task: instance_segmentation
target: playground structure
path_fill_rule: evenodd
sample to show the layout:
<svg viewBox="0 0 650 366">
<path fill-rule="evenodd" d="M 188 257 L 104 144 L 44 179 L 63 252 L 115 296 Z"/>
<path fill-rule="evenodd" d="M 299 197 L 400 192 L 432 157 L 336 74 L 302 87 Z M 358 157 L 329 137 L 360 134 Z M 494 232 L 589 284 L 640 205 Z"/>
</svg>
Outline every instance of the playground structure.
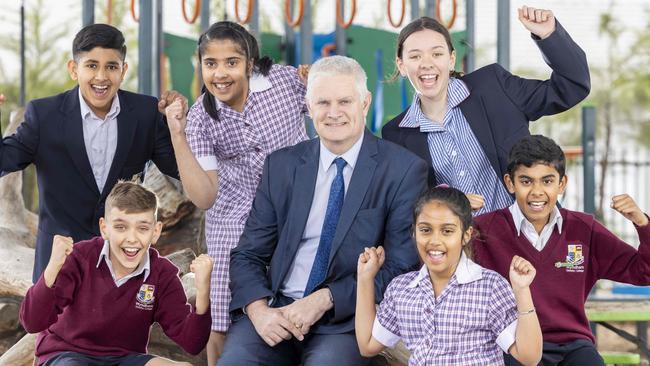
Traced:
<svg viewBox="0 0 650 366">
<path fill-rule="evenodd" d="M 234 6 L 234 20 L 245 25 L 260 38 L 261 54 L 268 55 L 277 62 L 295 65 L 313 63 L 318 57 L 334 54 L 344 54 L 357 59 L 368 73 L 368 85 L 373 94 L 372 119 L 369 123 L 369 128 L 376 133 L 383 123 L 402 111 L 411 101 L 412 91 L 403 78 L 392 82 L 389 77 L 394 67 L 394 49 L 396 33 L 388 31 L 370 28 L 355 24 L 356 0 L 336 0 L 335 31 L 325 34 L 314 34 L 310 18 L 311 8 L 308 0 L 275 0 L 284 2 L 284 24 L 285 34 L 260 33 L 258 0 L 239 0 L 247 6 Z M 197 95 L 200 84 L 193 62 L 196 57 L 196 38 L 187 38 L 163 32 L 162 23 L 162 0 L 131 0 L 131 15 L 139 24 L 139 44 L 152 46 L 139 48 L 138 91 L 144 94 L 158 95 L 161 90 L 172 88 L 181 92 L 193 101 Z M 596 108 L 589 106 L 583 108 L 583 143 L 582 148 L 566 152 L 568 158 L 580 159 L 583 173 L 581 189 L 576 186 L 572 189 L 584 191 L 580 200 L 583 204 L 583 211 L 595 212 L 595 164 L 595 130 Z M 466 0 L 464 4 L 466 17 L 466 29 L 451 33 L 458 55 L 456 69 L 471 72 L 474 68 L 474 10 L 474 0 Z M 508 69 L 509 0 L 498 0 L 498 62 Z M 420 14 L 417 0 L 409 0 L 411 4 L 411 19 L 424 15 L 441 18 L 441 8 L 453 15 L 441 21 L 451 28 L 457 15 L 458 1 L 435 1 L 427 0 L 424 14 Z M 209 0 L 179 1 L 183 19 L 190 24 L 200 22 L 200 29 L 206 29 L 209 25 Z M 397 30 L 406 24 L 406 0 L 401 0 L 401 12 L 390 11 L 397 9 L 391 5 L 399 1 L 385 0 L 387 21 Z M 82 12 L 84 25 L 94 23 L 95 0 L 82 0 Z M 348 16 L 343 14 L 344 3 L 353 9 Z M 110 1 L 107 22 L 111 21 Z M 21 94 L 24 106 L 24 90 Z"/>
<path fill-rule="evenodd" d="M 394 61 L 396 33 L 382 30 L 369 28 L 354 24 L 357 8 L 356 0 L 335 0 L 334 33 L 314 35 L 311 20 L 312 9 L 310 0 L 282 0 L 284 12 L 284 35 L 259 32 L 259 0 L 234 0 L 234 20 L 247 26 L 260 40 L 262 54 L 271 56 L 275 61 L 293 65 L 313 63 L 318 57 L 333 54 L 347 55 L 358 60 L 367 72 L 369 89 L 373 92 L 372 118 L 368 127 L 377 134 L 383 124 L 400 112 L 411 102 L 412 90 L 402 78 L 392 83 L 389 76 L 394 67 Z M 196 49 L 195 39 L 181 37 L 163 32 L 162 22 L 163 0 L 130 0 L 130 14 L 138 24 L 139 41 L 138 92 L 156 96 L 163 90 L 171 88 L 178 90 L 191 100 L 197 96 L 200 83 L 194 64 Z M 585 107 L 583 111 L 583 209 L 587 212 L 595 212 L 595 127 L 596 113 L 594 107 Z M 456 69 L 471 72 L 475 67 L 474 35 L 475 31 L 475 0 L 465 0 L 465 30 L 452 32 L 453 43 L 458 55 Z M 410 6 L 410 18 L 415 19 L 422 15 L 436 17 L 449 28 L 453 26 L 459 12 L 459 0 L 409 0 Z M 510 0 L 497 0 L 497 62 L 505 68 L 509 69 L 510 29 Z M 193 24 L 198 21 L 202 30 L 208 28 L 210 23 L 210 0 L 182 0 L 180 12 L 186 22 Z M 405 23 L 407 0 L 385 0 L 386 17 L 390 25 L 397 30 Z M 93 24 L 95 20 L 95 0 L 81 0 L 83 25 Z M 24 94 L 24 43 L 21 62 L 21 105 L 25 105 Z M 21 8 L 21 38 L 24 42 L 24 4 Z M 112 0 L 107 0 L 108 21 L 112 20 Z M 245 12 L 240 12 L 240 2 L 246 1 Z M 351 10 L 349 15 L 344 14 L 345 3 Z M 442 9 L 451 16 L 442 19 Z M 425 2 L 421 13 L 420 2 Z M 399 14 L 394 11 L 397 6 Z"/>
<path fill-rule="evenodd" d="M 410 103 L 412 92 L 402 79 L 390 82 L 389 77 L 394 68 L 394 49 L 396 33 L 354 25 L 355 17 L 358 13 L 356 0 L 335 0 L 332 4 L 335 8 L 333 20 L 334 32 L 327 34 L 314 34 L 311 18 L 313 5 L 307 0 L 281 0 L 284 14 L 284 35 L 259 33 L 259 0 L 234 0 L 234 21 L 244 24 L 261 39 L 262 53 L 271 56 L 275 61 L 293 65 L 312 63 L 321 56 L 336 54 L 348 55 L 358 60 L 368 73 L 368 86 L 374 95 L 373 120 L 369 126 L 374 132 L 386 121 L 400 112 Z M 151 95 L 159 95 L 161 90 L 170 87 L 181 91 L 190 99 L 196 97 L 197 86 L 200 82 L 194 82 L 194 88 L 189 83 L 187 74 L 196 70 L 187 67 L 195 55 L 195 39 L 184 40 L 180 37 L 163 32 L 162 22 L 163 0 L 130 0 L 130 14 L 138 22 L 139 44 L 151 46 L 139 47 L 138 82 L 138 92 Z M 457 70 L 468 72 L 474 69 L 474 51 L 471 46 L 474 42 L 474 0 L 464 0 L 466 29 L 452 34 L 458 55 Z M 411 20 L 423 15 L 435 17 L 450 28 L 454 26 L 460 7 L 458 0 L 409 0 Z M 202 30 L 208 28 L 210 21 L 210 0 L 183 0 L 178 2 L 183 19 L 188 23 L 193 24 L 198 21 Z M 510 0 L 499 0 L 499 28 L 504 27 L 504 32 L 499 31 L 499 62 L 507 68 L 509 43 L 508 28 Z M 404 24 L 407 8 L 407 0 L 385 0 L 386 18 L 396 31 Z M 83 25 L 92 24 L 95 20 L 95 0 L 81 0 Z M 107 0 L 108 21 L 112 20 L 112 0 Z M 350 14 L 343 14 L 347 4 Z M 425 5 L 421 13 L 421 1 Z"/>
</svg>

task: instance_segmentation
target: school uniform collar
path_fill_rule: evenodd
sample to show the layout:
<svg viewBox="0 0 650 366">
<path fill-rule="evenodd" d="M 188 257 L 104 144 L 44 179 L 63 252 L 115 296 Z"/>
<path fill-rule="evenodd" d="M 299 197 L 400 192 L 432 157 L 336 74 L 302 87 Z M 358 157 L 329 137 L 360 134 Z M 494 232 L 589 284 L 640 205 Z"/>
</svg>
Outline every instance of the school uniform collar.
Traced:
<svg viewBox="0 0 650 366">
<path fill-rule="evenodd" d="M 337 155 L 328 150 L 325 146 L 321 140 L 320 143 L 320 162 L 322 166 L 323 171 L 327 171 L 337 157 L 340 157 L 344 159 L 349 167 L 353 170 L 356 164 L 363 141 L 365 130 L 364 132 L 350 149 L 341 155 Z"/>
<path fill-rule="evenodd" d="M 518 236 L 521 235 L 521 229 L 524 224 L 527 223 L 532 226 L 532 223 L 529 222 L 521 210 L 516 200 L 509 208 L 510 213 L 511 213 Z M 557 225 L 558 233 L 561 234 L 563 219 L 559 209 L 555 206 L 550 215 L 549 221 L 546 225 Z"/>
<path fill-rule="evenodd" d="M 85 121 L 88 116 L 90 115 L 94 117 L 99 120 L 109 120 L 117 117 L 120 112 L 120 104 L 118 94 L 117 92 L 114 97 L 109 111 L 104 119 L 98 117 L 91 109 L 86 102 L 81 93 L 80 87 L 78 89 L 78 96 L 79 98 L 82 121 Z"/>
<path fill-rule="evenodd" d="M 454 275 L 458 284 L 467 284 L 482 279 L 482 267 L 474 262 L 466 256 L 464 252 L 462 252 L 461 257 L 455 272 Z M 415 288 L 421 281 L 429 278 L 429 273 L 426 265 L 423 265 L 417 275 L 407 286 L 409 288 Z"/>
<path fill-rule="evenodd" d="M 249 94 L 260 92 L 270 89 L 273 86 L 269 78 L 260 73 L 254 72 L 249 80 Z M 217 109 L 218 110 L 222 108 L 222 103 L 215 97 L 214 97 Z"/>
<path fill-rule="evenodd" d="M 420 128 L 421 132 L 432 132 L 443 129 L 439 124 L 433 123 L 429 118 L 425 116 L 421 109 L 419 93 L 416 92 L 413 97 L 413 101 L 407 112 L 399 124 L 399 127 L 414 128 Z M 447 95 L 448 101 L 448 109 L 450 110 L 456 107 L 462 102 L 469 97 L 470 93 L 466 84 L 461 80 L 453 77 L 449 79 Z"/>
<path fill-rule="evenodd" d="M 150 273 L 150 258 L 148 248 L 144 255 L 143 260 L 135 271 L 131 273 L 119 280 L 120 282 L 124 283 L 128 280 L 141 274 L 144 273 L 143 281 L 146 281 Z M 100 253 L 96 266 L 98 269 L 103 259 L 105 261 L 109 269 L 114 280 L 117 282 L 116 278 L 109 255 L 110 251 L 110 246 L 108 240 L 104 240 L 104 244 Z"/>
</svg>

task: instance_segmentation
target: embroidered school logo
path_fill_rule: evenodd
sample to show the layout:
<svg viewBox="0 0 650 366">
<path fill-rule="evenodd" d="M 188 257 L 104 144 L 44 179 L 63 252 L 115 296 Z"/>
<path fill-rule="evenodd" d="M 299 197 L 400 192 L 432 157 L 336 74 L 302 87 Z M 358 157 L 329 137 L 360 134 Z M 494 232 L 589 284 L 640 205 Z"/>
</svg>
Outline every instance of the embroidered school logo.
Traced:
<svg viewBox="0 0 650 366">
<path fill-rule="evenodd" d="M 155 286 L 146 284 L 143 284 L 140 289 L 136 297 L 136 308 L 144 310 L 153 310 L 153 305 L 155 298 L 154 294 Z"/>
<path fill-rule="evenodd" d="M 567 249 L 568 249 L 568 253 L 566 257 L 566 261 L 562 262 L 556 262 L 555 265 L 556 268 L 566 268 L 566 272 L 584 272 L 584 268 L 583 264 L 585 259 L 583 253 L 583 249 L 582 244 L 568 244 Z"/>
</svg>

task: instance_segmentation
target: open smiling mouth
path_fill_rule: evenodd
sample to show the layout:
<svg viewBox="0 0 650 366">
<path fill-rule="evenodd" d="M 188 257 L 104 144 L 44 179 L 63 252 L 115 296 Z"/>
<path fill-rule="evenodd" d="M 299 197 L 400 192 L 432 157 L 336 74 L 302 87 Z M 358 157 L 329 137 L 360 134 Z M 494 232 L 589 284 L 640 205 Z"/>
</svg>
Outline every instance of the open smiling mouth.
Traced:
<svg viewBox="0 0 650 366">
<path fill-rule="evenodd" d="M 229 82 L 227 83 L 213 83 L 212 85 L 219 91 L 224 91 L 233 84 L 233 82 Z"/>
<path fill-rule="evenodd" d="M 426 252 L 427 254 L 428 259 L 434 264 L 438 264 L 443 262 L 446 255 L 446 252 L 441 251 L 437 250 L 430 250 Z"/>
<path fill-rule="evenodd" d="M 107 94 L 108 92 L 109 86 L 107 85 L 91 85 L 91 88 L 93 92 L 96 96 L 103 96 Z"/>
<path fill-rule="evenodd" d="M 540 212 L 544 210 L 546 208 L 547 202 L 543 201 L 529 201 L 528 203 L 528 207 L 534 212 Z"/>
<path fill-rule="evenodd" d="M 122 252 L 129 258 L 133 258 L 137 256 L 137 255 L 141 249 L 133 248 L 122 248 Z"/>
</svg>

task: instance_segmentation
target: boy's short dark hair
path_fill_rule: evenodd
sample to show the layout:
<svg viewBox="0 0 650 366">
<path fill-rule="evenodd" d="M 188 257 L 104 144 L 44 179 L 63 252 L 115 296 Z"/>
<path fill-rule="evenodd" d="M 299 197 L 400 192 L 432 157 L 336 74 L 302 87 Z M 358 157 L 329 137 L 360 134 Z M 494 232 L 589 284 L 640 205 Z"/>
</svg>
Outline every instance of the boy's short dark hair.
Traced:
<svg viewBox="0 0 650 366">
<path fill-rule="evenodd" d="M 117 50 L 120 54 L 123 62 L 125 60 L 127 48 L 125 44 L 125 40 L 121 31 L 111 25 L 103 24 L 92 24 L 82 28 L 76 35 L 73 41 L 72 50 L 73 59 L 77 60 L 81 53 L 87 52 L 97 47 Z"/>
<path fill-rule="evenodd" d="M 140 213 L 153 211 L 154 219 L 157 220 L 158 199 L 154 192 L 135 182 L 123 181 L 119 181 L 113 188 L 107 197 L 105 205 L 106 214 L 114 207 L 129 214 L 134 213 Z"/>
<path fill-rule="evenodd" d="M 542 135 L 532 135 L 524 137 L 520 140 L 511 148 L 508 161 L 507 172 L 513 178 L 516 170 L 522 165 L 527 167 L 531 167 L 535 164 L 544 164 L 553 167 L 559 174 L 560 178 L 563 178 L 565 174 L 566 161 L 565 156 L 561 148 L 551 139 Z"/>
</svg>

